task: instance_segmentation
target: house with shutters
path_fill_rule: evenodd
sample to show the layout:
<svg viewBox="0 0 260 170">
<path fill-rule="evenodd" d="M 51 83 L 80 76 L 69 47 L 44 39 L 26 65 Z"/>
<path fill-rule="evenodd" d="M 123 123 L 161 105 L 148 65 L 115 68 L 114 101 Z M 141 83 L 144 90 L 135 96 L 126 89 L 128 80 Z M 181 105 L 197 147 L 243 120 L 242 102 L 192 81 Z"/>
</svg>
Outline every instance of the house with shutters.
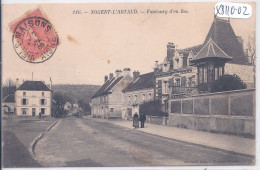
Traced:
<svg viewBox="0 0 260 170">
<path fill-rule="evenodd" d="M 14 114 L 16 112 L 15 109 L 15 96 L 14 94 L 10 94 L 5 97 L 4 98 L 2 101 L 2 113 L 7 114 Z"/>
<path fill-rule="evenodd" d="M 126 88 L 132 81 L 133 79 L 130 73 L 132 73 L 131 72 L 130 68 L 124 68 L 123 71 L 119 70 L 115 70 L 115 76 L 111 73 L 110 73 L 108 78 L 107 74 L 104 79 L 104 83 L 91 98 L 91 102 L 89 103 L 91 107 L 91 114 L 93 117 L 110 118 L 122 117 L 123 94 L 122 90 Z"/>
<path fill-rule="evenodd" d="M 249 63 L 248 58 L 245 54 L 243 48 L 243 42 L 242 38 L 236 35 L 231 25 L 230 20 L 214 17 L 214 20 L 206 37 L 203 43 L 189 48 L 181 49 L 176 49 L 176 45 L 173 43 L 167 43 L 167 55 L 161 64 L 156 63 L 154 68 L 159 71 L 156 74 L 155 98 L 158 99 L 167 107 L 167 101 L 171 98 L 177 98 L 189 95 L 194 95 L 198 93 L 197 85 L 208 85 L 207 81 L 210 79 L 217 80 L 222 74 L 238 75 L 244 83 L 246 83 L 248 88 L 254 87 L 254 81 L 253 66 Z M 199 58 L 214 58 L 218 54 L 217 58 L 221 58 L 221 62 L 214 61 L 214 65 L 207 63 L 200 62 Z M 228 61 L 223 64 L 222 59 L 228 57 Z M 208 75 L 209 67 L 212 73 Z M 207 92 L 207 87 L 204 88 Z"/>
<path fill-rule="evenodd" d="M 40 81 L 24 81 L 21 85 L 17 87 L 15 94 L 15 101 L 16 114 L 19 116 L 39 116 L 39 112 L 40 113 L 44 116 L 49 116 L 51 115 L 52 101 L 52 92 L 51 90 L 44 82 Z"/>
<path fill-rule="evenodd" d="M 155 72 L 151 72 L 144 74 L 140 75 L 140 72 L 134 70 L 133 75 L 133 80 L 123 91 L 124 95 L 123 96 L 123 101 L 122 118 L 125 119 L 132 118 L 135 113 L 139 114 L 139 108 L 140 104 L 154 100 L 154 96 L 155 78 Z"/>
</svg>

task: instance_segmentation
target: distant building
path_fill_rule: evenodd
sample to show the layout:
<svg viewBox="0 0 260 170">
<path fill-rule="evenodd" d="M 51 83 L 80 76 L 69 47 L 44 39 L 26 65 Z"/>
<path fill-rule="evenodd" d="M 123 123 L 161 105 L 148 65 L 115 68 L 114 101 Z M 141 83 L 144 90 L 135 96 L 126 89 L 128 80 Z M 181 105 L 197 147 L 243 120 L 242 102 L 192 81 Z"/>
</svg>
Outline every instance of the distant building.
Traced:
<svg viewBox="0 0 260 170">
<path fill-rule="evenodd" d="M 24 81 L 16 90 L 15 95 L 15 99 L 16 103 L 15 104 L 16 110 L 16 114 L 19 116 L 38 116 L 40 112 L 43 115 L 50 116 L 51 114 L 52 96 L 52 92 L 50 88 L 45 84 L 41 81 Z"/>
<path fill-rule="evenodd" d="M 154 96 L 155 78 L 155 72 L 152 72 L 141 75 L 138 71 L 134 71 L 136 72 L 133 72 L 133 80 L 123 91 L 124 94 L 123 103 L 122 117 L 123 119 L 131 117 L 136 113 L 139 114 L 139 108 L 140 104 L 154 100 Z"/>
<path fill-rule="evenodd" d="M 66 102 L 64 106 L 64 110 L 66 110 L 66 111 L 71 109 L 72 108 L 72 104 L 68 102 Z"/>
<path fill-rule="evenodd" d="M 254 87 L 254 79 L 253 66 L 249 63 L 248 59 L 243 50 L 243 40 L 239 37 L 236 36 L 229 20 L 221 19 L 215 17 L 210 29 L 203 44 L 189 48 L 183 49 L 176 49 L 176 45 L 173 43 L 167 43 L 167 55 L 161 64 L 156 63 L 155 68 L 157 71 L 156 75 L 155 98 L 161 100 L 162 104 L 167 105 L 167 101 L 171 98 L 181 97 L 190 94 L 196 94 L 198 85 L 206 84 L 209 79 L 217 80 L 223 73 L 232 75 L 235 74 L 239 76 L 244 83 L 246 83 L 248 88 Z M 206 64 L 200 61 L 198 63 L 198 58 L 207 58 L 209 57 L 215 58 L 213 57 L 221 58 L 225 57 L 230 58 L 224 66 L 221 62 L 214 62 L 214 68 L 210 68 L 213 74 L 208 74 L 210 64 Z M 196 57 L 196 62 L 191 62 L 195 59 Z M 204 90 L 208 90 L 206 86 Z M 213 75 L 210 78 L 209 75 Z M 220 55 L 222 56 L 215 56 Z"/>
<path fill-rule="evenodd" d="M 92 99 L 90 103 L 91 109 L 91 115 L 95 117 L 109 118 L 116 117 L 122 117 L 123 92 L 121 91 L 124 89 L 131 83 L 133 79 L 129 72 L 131 72 L 130 68 L 126 68 L 122 71 L 120 70 L 116 70 L 114 78 L 113 73 L 110 73 L 109 76 L 105 76 L 104 84 L 101 87 L 92 97 Z"/>
<path fill-rule="evenodd" d="M 3 99 L 2 104 L 2 113 L 7 114 L 14 114 L 15 112 L 15 96 L 14 94 L 10 94 L 8 95 Z"/>
<path fill-rule="evenodd" d="M 78 108 L 78 104 L 76 103 L 75 102 L 72 106 L 74 107 L 72 108 Z"/>
</svg>

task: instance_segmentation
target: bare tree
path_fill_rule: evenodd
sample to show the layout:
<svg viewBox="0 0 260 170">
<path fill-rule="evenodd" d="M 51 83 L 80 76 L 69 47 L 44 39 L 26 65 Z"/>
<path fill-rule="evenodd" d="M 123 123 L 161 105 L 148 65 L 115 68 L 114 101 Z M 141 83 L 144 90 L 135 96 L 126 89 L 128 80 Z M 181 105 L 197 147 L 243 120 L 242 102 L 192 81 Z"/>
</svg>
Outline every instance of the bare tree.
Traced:
<svg viewBox="0 0 260 170">
<path fill-rule="evenodd" d="M 16 89 L 16 82 L 13 80 L 9 78 L 10 79 L 7 79 L 4 83 L 2 88 L 3 96 L 4 97 L 10 94 L 14 94 Z"/>
<path fill-rule="evenodd" d="M 248 42 L 246 46 L 246 54 L 249 60 L 253 67 L 254 75 L 254 88 L 255 86 L 255 75 L 256 67 L 255 69 L 256 65 L 256 48 L 255 41 L 256 43 L 255 38 L 255 33 L 254 35 L 250 35 L 248 38 Z"/>
</svg>

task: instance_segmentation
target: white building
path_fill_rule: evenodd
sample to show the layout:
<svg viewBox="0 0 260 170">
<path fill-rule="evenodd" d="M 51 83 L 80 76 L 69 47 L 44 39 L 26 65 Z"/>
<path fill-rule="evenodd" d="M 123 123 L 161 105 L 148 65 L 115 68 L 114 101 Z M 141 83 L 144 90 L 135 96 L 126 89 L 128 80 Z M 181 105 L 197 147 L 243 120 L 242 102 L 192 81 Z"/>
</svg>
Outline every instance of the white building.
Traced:
<svg viewBox="0 0 260 170">
<path fill-rule="evenodd" d="M 51 114 L 51 110 L 52 92 L 50 88 L 45 84 L 41 81 L 25 81 L 24 83 L 19 86 L 16 90 L 15 95 L 15 99 L 16 103 L 15 104 L 16 110 L 16 114 L 19 116 L 38 116 L 40 112 L 43 115 L 50 116 Z"/>
</svg>

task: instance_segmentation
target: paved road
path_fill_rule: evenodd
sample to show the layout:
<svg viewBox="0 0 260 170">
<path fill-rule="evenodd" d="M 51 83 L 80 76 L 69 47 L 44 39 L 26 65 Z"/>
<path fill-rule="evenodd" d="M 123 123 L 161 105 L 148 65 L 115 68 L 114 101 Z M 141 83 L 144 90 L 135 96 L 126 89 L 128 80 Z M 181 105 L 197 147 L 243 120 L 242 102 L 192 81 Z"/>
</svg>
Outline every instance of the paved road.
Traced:
<svg viewBox="0 0 260 170">
<path fill-rule="evenodd" d="M 89 118 L 87 119 L 69 118 L 65 118 L 52 128 L 37 144 L 35 150 L 36 156 L 41 165 L 49 167 L 50 166 L 90 167 L 103 166 L 114 167 L 125 166 L 153 166 L 176 165 L 250 165 L 254 164 L 254 158 L 241 155 L 234 154 L 227 152 L 177 141 L 149 134 L 131 129 L 125 128 L 108 123 Z"/>
<path fill-rule="evenodd" d="M 52 119 L 48 120 L 43 120 L 45 119 L 40 120 L 36 118 L 35 119 L 19 118 L 10 118 L 8 119 L 3 119 L 2 122 L 2 129 L 3 127 L 2 133 L 3 163 L 3 167 L 9 168 L 22 167 L 40 167 L 41 165 L 34 159 L 33 158 L 30 152 L 31 148 L 31 145 L 35 138 L 44 131 L 52 124 L 57 120 Z"/>
</svg>

